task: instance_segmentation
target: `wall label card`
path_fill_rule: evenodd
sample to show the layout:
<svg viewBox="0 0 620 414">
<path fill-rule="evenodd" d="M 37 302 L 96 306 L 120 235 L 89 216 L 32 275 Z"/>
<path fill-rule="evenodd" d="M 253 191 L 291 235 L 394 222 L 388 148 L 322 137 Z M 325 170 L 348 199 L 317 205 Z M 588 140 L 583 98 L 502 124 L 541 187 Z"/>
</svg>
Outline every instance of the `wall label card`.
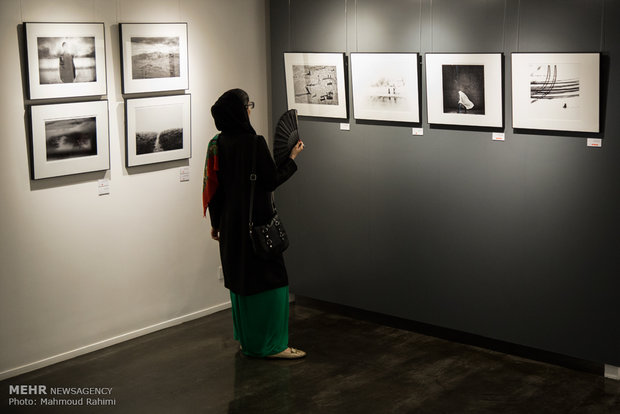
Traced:
<svg viewBox="0 0 620 414">
<path fill-rule="evenodd" d="M 180 170 L 180 181 L 182 182 L 186 182 L 190 181 L 190 171 L 189 167 L 182 167 Z"/>
<path fill-rule="evenodd" d="M 105 195 L 109 195 L 110 193 L 110 181 L 107 179 L 101 179 L 99 180 L 98 181 L 98 195 L 100 196 Z"/>
<path fill-rule="evenodd" d="M 592 138 L 588 138 L 587 141 L 587 146 L 590 147 L 602 147 L 602 139 Z"/>
</svg>

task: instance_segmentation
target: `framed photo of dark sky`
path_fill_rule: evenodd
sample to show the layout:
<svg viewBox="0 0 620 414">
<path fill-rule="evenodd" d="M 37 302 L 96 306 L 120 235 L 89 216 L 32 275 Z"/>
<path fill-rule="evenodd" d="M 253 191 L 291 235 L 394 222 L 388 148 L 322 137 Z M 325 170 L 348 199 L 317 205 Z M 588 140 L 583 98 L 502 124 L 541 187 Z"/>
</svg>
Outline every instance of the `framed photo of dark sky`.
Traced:
<svg viewBox="0 0 620 414">
<path fill-rule="evenodd" d="M 428 53 L 426 57 L 426 69 L 428 120 L 429 124 L 439 124 L 503 128 L 503 86 L 502 77 L 501 54 L 450 54 Z"/>
<path fill-rule="evenodd" d="M 600 133 L 599 105 L 600 99 L 600 53 L 513 53 L 511 57 L 512 73 L 512 110 L 513 128 Z"/>
<path fill-rule="evenodd" d="M 180 90 L 188 90 L 188 60 L 187 23 L 120 23 L 120 28 L 122 67 L 122 92 L 128 94 L 135 93 Z"/>
<path fill-rule="evenodd" d="M 297 109 L 299 116 L 339 118 L 348 118 L 347 95 L 344 64 L 345 58 L 343 53 L 286 53 L 284 55 L 286 86 L 288 109 Z"/>
<path fill-rule="evenodd" d="M 191 158 L 191 96 L 187 94 L 147 98 L 131 98 L 125 100 L 126 112 L 127 166 L 131 167 L 135 166 Z"/>
<path fill-rule="evenodd" d="M 88 102 L 42 105 L 32 105 L 31 110 L 33 166 L 33 179 L 40 179 L 109 169 L 109 163 L 108 112 L 107 101 L 92 101 Z"/>
<path fill-rule="evenodd" d="M 107 95 L 104 29 L 104 23 L 48 23 L 26 22 L 25 26 L 28 67 L 29 93 L 30 99 L 41 99 L 103 95 Z"/>
</svg>

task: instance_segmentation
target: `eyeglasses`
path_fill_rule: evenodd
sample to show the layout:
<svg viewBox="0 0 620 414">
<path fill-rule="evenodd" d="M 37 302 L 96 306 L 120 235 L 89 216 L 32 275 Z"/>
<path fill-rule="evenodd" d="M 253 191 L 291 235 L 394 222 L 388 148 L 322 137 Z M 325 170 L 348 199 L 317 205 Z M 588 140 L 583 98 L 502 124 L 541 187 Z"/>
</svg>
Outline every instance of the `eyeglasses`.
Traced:
<svg viewBox="0 0 620 414">
<path fill-rule="evenodd" d="M 249 102 L 247 102 L 249 103 L 244 106 L 249 109 L 254 109 L 255 105 L 255 102 L 251 101 Z"/>
</svg>

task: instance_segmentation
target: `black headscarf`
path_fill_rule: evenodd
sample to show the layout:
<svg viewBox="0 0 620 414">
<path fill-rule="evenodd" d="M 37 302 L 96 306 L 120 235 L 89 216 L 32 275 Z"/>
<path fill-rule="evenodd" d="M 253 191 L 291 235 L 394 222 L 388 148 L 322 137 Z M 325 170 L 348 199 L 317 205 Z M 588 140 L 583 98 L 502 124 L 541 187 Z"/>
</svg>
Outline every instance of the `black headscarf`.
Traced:
<svg viewBox="0 0 620 414">
<path fill-rule="evenodd" d="M 211 108 L 211 112 L 217 129 L 224 133 L 247 133 L 256 134 L 250 122 L 246 106 L 249 102 L 249 97 L 247 93 L 240 89 L 232 89 L 222 94 Z"/>
</svg>

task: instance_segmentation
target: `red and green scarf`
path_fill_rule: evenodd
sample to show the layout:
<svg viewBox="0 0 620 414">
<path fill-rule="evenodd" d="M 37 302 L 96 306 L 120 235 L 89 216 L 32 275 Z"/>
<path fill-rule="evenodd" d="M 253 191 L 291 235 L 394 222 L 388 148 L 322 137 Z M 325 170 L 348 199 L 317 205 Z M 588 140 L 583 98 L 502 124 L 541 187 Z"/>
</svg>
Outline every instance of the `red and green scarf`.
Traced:
<svg viewBox="0 0 620 414">
<path fill-rule="evenodd" d="M 203 188 L 203 193 L 202 197 L 203 201 L 203 214 L 205 217 L 208 205 L 215 193 L 219 184 L 216 172 L 219 170 L 217 141 L 220 134 L 218 134 L 211 139 L 208 145 L 204 169 Z"/>
</svg>

